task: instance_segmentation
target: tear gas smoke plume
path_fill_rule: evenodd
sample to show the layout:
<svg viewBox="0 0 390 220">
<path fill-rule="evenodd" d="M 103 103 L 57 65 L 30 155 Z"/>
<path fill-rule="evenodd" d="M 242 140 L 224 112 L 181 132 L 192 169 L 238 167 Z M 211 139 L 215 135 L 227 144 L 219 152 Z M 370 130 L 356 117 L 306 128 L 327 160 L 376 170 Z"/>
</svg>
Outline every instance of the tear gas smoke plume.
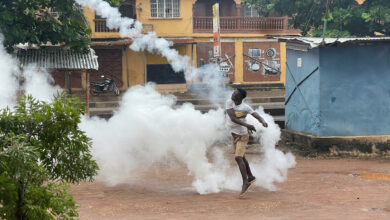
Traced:
<svg viewBox="0 0 390 220">
<path fill-rule="evenodd" d="M 216 192 L 221 190 L 215 182 L 215 175 L 212 170 L 213 166 L 208 160 L 206 156 L 207 151 L 213 143 L 225 137 L 223 109 L 220 109 L 203 114 L 199 111 L 195 110 L 193 104 L 186 104 L 174 109 L 175 98 L 171 96 L 162 96 L 151 85 L 131 87 L 123 96 L 120 108 L 108 121 L 96 118 L 84 121 L 81 126 L 94 141 L 93 155 L 95 155 L 101 170 L 101 177 L 111 184 L 125 183 L 132 172 L 140 168 L 147 168 L 155 163 L 176 158 L 185 165 L 196 180 L 196 187 L 199 193 Z"/>
<path fill-rule="evenodd" d="M 59 93 L 62 89 L 58 86 L 54 86 L 54 80 L 50 74 L 48 73 L 46 69 L 40 68 L 33 64 L 31 64 L 24 68 L 23 74 L 25 78 L 25 93 L 31 95 L 35 98 L 39 100 L 47 102 L 51 101 L 55 94 Z"/>
<path fill-rule="evenodd" d="M 219 192 L 224 189 L 240 190 L 241 182 L 237 167 L 232 168 L 229 161 L 224 155 L 222 149 L 213 147 L 213 143 L 225 141 L 229 136 L 225 126 L 225 118 L 224 109 L 212 110 L 203 114 L 199 111 L 195 110 L 192 104 L 187 103 L 175 109 L 176 98 L 172 96 L 160 95 L 151 85 L 131 87 L 124 95 L 119 110 L 107 121 L 103 119 L 95 118 L 89 119 L 85 118 L 81 126 L 93 140 L 93 147 L 92 152 L 100 167 L 100 174 L 99 179 L 107 182 L 112 185 L 129 182 L 129 177 L 139 169 L 144 169 L 150 167 L 157 162 L 169 161 L 174 158 L 179 160 L 190 171 L 189 175 L 194 177 L 193 187 L 201 194 Z M 257 122 L 253 122 L 259 131 L 256 135 L 261 141 L 263 153 L 261 160 L 252 164 L 259 180 L 257 184 L 271 190 L 275 189 L 274 182 L 283 182 L 287 176 L 287 169 L 295 165 L 294 156 L 290 153 L 286 155 L 275 149 L 275 145 L 280 139 L 280 130 L 271 117 L 259 108 L 259 112 L 269 123 L 269 128 L 264 128 Z M 213 149 L 213 157 L 210 161 L 206 153 Z"/>
<path fill-rule="evenodd" d="M 7 53 L 3 45 L 3 37 L 0 33 L 0 66 L 1 70 L 0 79 L 0 108 L 4 108 L 7 106 L 12 106 L 16 101 L 17 92 L 19 85 L 17 80 L 19 73 L 19 69 L 16 60 Z"/>
<path fill-rule="evenodd" d="M 213 63 L 211 63 L 198 68 L 192 68 L 190 72 L 188 73 L 187 77 L 187 81 L 191 81 L 193 83 L 206 83 L 206 88 L 199 87 L 195 87 L 191 88 L 192 92 L 199 94 L 200 98 L 207 99 L 216 106 L 223 106 L 226 100 L 230 97 L 233 90 L 231 87 L 226 86 L 225 82 L 228 82 L 228 78 L 227 78 L 220 73 L 219 66 Z"/>
<path fill-rule="evenodd" d="M 100 167 L 98 179 L 106 182 L 112 185 L 131 182 L 133 174 L 138 170 L 147 168 L 158 162 L 163 162 L 170 158 L 174 158 L 184 164 L 193 178 L 192 185 L 197 192 L 202 194 L 219 192 L 224 189 L 241 190 L 241 178 L 237 167 L 231 164 L 232 151 L 230 134 L 225 127 L 225 109 L 220 107 L 205 113 L 195 110 L 192 104 L 187 103 L 176 107 L 176 97 L 160 94 L 150 85 L 131 87 L 123 96 L 119 108 L 109 120 L 105 120 L 97 118 L 84 118 L 80 126 L 93 140 L 92 152 Z M 107 23 L 110 28 L 119 28 L 122 37 L 132 37 L 133 43 L 130 48 L 134 50 L 147 50 L 152 53 L 157 53 L 167 58 L 175 71 L 184 71 L 188 65 L 188 58 L 180 56 L 178 52 L 171 48 L 172 44 L 164 39 L 158 37 L 153 33 L 142 35 L 142 24 L 131 19 L 121 17 L 118 9 L 110 7 L 108 3 L 101 0 L 77 0 L 77 2 L 94 10 L 101 16 L 107 19 Z M 292 154 L 285 154 L 275 148 L 275 144 L 280 140 L 280 129 L 274 122 L 272 117 L 264 113 L 261 108 L 258 113 L 268 122 L 269 128 L 264 128 L 250 116 L 247 116 L 256 127 L 258 131 L 255 135 L 261 144 L 263 155 L 254 161 L 250 161 L 254 173 L 258 180 L 255 184 L 270 190 L 275 190 L 274 182 L 282 182 L 286 179 L 288 169 L 295 165 L 295 160 Z M 207 96 L 211 102 L 216 104 L 230 97 L 232 90 L 224 87 L 224 78 L 218 75 L 218 66 L 211 64 L 198 69 L 192 67 L 187 79 L 209 83 L 210 92 Z M 41 99 L 45 99 L 52 96 L 56 89 L 51 86 L 49 74 L 45 71 L 40 70 L 41 75 L 35 74 L 37 69 L 31 68 L 26 71 L 26 91 Z M 10 82 L 14 82 L 17 63 L 0 48 L 0 68 L 8 70 L 1 76 Z M 229 150 L 224 147 L 214 146 L 215 142 L 229 142 Z M 11 96 L 0 97 L 1 105 L 7 105 Z M 15 90 L 10 89 L 5 94 L 15 94 Z"/>
</svg>

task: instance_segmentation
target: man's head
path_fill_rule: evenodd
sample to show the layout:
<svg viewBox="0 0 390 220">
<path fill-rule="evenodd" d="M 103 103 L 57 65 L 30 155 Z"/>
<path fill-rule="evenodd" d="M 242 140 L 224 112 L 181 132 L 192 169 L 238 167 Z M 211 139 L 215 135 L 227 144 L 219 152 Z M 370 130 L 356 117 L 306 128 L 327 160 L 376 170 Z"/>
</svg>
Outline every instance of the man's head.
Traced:
<svg viewBox="0 0 390 220">
<path fill-rule="evenodd" d="M 245 97 L 246 99 L 247 94 L 245 90 L 239 88 L 235 90 L 232 95 L 231 99 L 237 104 L 241 104 L 242 101 Z"/>
</svg>

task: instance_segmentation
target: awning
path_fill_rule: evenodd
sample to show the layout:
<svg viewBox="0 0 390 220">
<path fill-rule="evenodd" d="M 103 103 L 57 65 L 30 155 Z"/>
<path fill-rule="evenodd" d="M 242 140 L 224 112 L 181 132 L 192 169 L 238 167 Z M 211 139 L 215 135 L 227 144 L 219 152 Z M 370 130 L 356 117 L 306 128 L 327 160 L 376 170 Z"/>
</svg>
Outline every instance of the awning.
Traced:
<svg viewBox="0 0 390 220">
<path fill-rule="evenodd" d="M 17 53 L 17 57 L 19 60 L 22 67 L 31 64 L 37 65 L 39 67 L 49 69 L 56 69 L 79 70 L 98 70 L 99 66 L 98 62 L 97 57 L 94 50 L 90 48 L 86 54 L 73 51 L 69 49 L 62 48 L 56 47 L 49 47 L 51 48 L 29 49 L 19 49 Z"/>
</svg>

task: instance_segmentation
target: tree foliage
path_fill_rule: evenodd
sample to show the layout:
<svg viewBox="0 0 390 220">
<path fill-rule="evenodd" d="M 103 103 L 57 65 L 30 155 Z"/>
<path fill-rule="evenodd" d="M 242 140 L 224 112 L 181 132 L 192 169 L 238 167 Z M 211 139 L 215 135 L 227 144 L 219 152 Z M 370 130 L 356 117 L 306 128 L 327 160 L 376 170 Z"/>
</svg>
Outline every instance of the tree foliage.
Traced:
<svg viewBox="0 0 390 220">
<path fill-rule="evenodd" d="M 375 36 L 375 31 L 386 35 L 390 35 L 390 1 L 386 0 L 367 0 L 361 5 L 354 0 L 330 0 L 329 8 L 327 29 L 326 36 L 331 37 L 364 36 Z M 261 15 L 265 16 L 274 15 L 286 15 L 291 17 L 291 23 L 294 27 L 301 30 L 303 35 L 321 36 L 325 17 L 326 4 L 326 0 L 244 0 L 244 3 L 257 9 Z"/>
<path fill-rule="evenodd" d="M 8 108 L 3 110 L 0 116 L 0 219 L 72 219 L 77 216 L 76 205 L 71 195 L 67 193 L 69 187 L 66 182 L 74 183 L 84 180 L 91 180 L 96 173 L 98 168 L 89 151 L 91 145 L 90 140 L 78 127 L 80 116 L 84 111 L 84 105 L 74 98 L 67 98 L 63 93 L 54 98 L 53 104 L 37 101 L 31 97 L 25 97 L 12 111 Z"/>
<path fill-rule="evenodd" d="M 90 42 L 91 29 L 86 21 L 81 7 L 76 4 L 74 0 L 0 0 L 0 31 L 4 36 L 3 45 L 11 52 L 15 44 L 22 43 L 30 43 L 39 45 L 48 43 L 57 44 L 63 43 L 72 48 L 81 51 L 86 51 L 87 47 Z M 109 0 L 110 4 L 118 5 L 120 0 Z M 59 15 L 57 19 L 51 12 L 53 10 Z"/>
</svg>

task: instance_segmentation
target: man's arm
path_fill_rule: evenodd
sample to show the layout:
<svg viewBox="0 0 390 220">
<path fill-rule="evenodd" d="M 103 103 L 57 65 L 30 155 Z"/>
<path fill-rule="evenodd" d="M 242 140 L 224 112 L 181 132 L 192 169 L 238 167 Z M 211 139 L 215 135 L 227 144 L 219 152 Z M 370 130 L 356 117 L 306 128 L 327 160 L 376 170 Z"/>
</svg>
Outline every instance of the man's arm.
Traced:
<svg viewBox="0 0 390 220">
<path fill-rule="evenodd" d="M 264 127 L 268 127 L 268 125 L 265 121 L 257 112 L 253 112 L 251 115 L 259 121 Z"/>
<path fill-rule="evenodd" d="M 252 131 L 256 131 L 255 127 L 252 125 L 246 123 L 240 120 L 235 116 L 234 109 L 227 109 L 226 111 L 229 116 L 231 120 L 231 121 L 235 123 L 243 126 L 248 128 L 248 130 Z"/>
</svg>

